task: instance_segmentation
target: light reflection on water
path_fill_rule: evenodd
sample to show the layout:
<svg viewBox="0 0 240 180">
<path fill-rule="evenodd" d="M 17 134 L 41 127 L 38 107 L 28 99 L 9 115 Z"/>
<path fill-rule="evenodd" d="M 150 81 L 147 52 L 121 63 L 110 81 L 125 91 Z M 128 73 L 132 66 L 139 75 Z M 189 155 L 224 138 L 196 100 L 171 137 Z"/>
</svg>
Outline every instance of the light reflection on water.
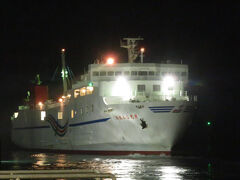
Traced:
<svg viewBox="0 0 240 180">
<path fill-rule="evenodd" d="M 15 152 L 12 157 L 12 163 L 13 164 L 9 163 L 8 169 L 36 169 L 40 170 L 45 169 L 91 169 L 114 174 L 117 178 L 121 180 L 150 179 L 176 180 L 187 179 L 212 179 L 212 170 L 208 168 L 210 168 L 208 160 L 199 158 L 173 157 L 151 156 L 132 155 L 130 156 L 102 156 L 84 155 L 64 154 L 42 153 Z"/>
</svg>

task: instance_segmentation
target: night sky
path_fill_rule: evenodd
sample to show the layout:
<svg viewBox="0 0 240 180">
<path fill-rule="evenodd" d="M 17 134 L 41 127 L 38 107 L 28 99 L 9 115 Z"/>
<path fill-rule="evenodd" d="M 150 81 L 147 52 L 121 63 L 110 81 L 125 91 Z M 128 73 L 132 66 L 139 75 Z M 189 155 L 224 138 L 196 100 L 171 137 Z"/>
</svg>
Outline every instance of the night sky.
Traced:
<svg viewBox="0 0 240 180">
<path fill-rule="evenodd" d="M 89 63 L 108 54 L 116 54 L 118 62 L 127 62 L 127 50 L 120 48 L 120 38 L 141 36 L 145 40 L 140 44 L 146 48 L 145 62 L 158 62 L 164 58 L 181 60 L 189 65 L 190 79 L 193 84 L 198 85 L 200 90 L 198 91 L 203 111 L 208 113 L 214 111 L 212 120 L 216 123 L 215 139 L 226 137 L 231 140 L 233 149 L 240 140 L 239 129 L 240 131 L 239 115 L 235 117 L 239 101 L 238 85 L 239 77 L 237 65 L 239 61 L 239 43 L 240 3 L 227 1 L 220 3 L 216 1 L 156 1 L 114 1 L 110 2 L 96 1 L 1 1 L 1 8 L 1 56 L 1 103 L 4 121 L 8 127 L 7 119 L 22 102 L 30 82 L 38 73 L 44 82 L 50 81 L 56 68 L 60 63 L 60 48 L 66 48 L 66 61 L 76 76 L 82 73 Z"/>
</svg>

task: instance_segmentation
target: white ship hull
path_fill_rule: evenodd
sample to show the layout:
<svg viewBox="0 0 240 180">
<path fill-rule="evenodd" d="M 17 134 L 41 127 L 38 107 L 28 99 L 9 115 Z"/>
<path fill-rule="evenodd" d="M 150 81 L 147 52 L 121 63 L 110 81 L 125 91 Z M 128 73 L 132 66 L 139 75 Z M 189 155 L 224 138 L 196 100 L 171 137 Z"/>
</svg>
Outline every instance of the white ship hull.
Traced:
<svg viewBox="0 0 240 180">
<path fill-rule="evenodd" d="M 82 116 L 77 112 L 75 118 L 69 118 L 70 109 L 76 109 L 77 103 L 66 106 L 63 120 L 57 120 L 57 111 L 63 107 L 57 107 L 47 110 L 47 117 L 49 120 L 40 121 L 40 111 L 34 110 L 28 110 L 20 111 L 17 121 L 13 124 L 12 137 L 13 142 L 19 146 L 26 148 L 34 149 L 57 150 L 87 153 L 114 154 L 129 154 L 133 153 L 150 154 L 162 154 L 160 153 L 170 154 L 172 147 L 181 136 L 185 130 L 191 123 L 191 117 L 192 113 L 188 110 L 193 108 L 190 102 L 183 101 L 169 102 L 147 102 L 127 104 L 120 104 L 108 106 L 103 103 L 99 97 L 98 107 L 94 108 L 94 112 L 89 112 Z M 145 121 L 146 128 L 140 124 Z"/>
<path fill-rule="evenodd" d="M 120 46 L 128 49 L 128 63 L 117 63 L 111 58 L 106 63 L 100 62 L 89 65 L 88 70 L 78 79 L 72 84 L 71 89 L 67 89 L 67 80 L 68 74 L 65 64 L 65 48 L 61 51 L 62 63 L 63 93 L 64 97 L 59 102 L 48 99 L 48 87 L 39 85 L 41 82 L 38 75 L 38 81 L 33 90 L 33 97 L 29 92 L 26 101 L 26 106 L 21 107 L 14 117 L 12 123 L 12 141 L 16 144 L 25 148 L 64 151 L 73 151 L 85 153 L 120 154 L 142 153 L 143 154 L 170 154 L 172 148 L 177 141 L 183 134 L 186 129 L 191 123 L 191 117 L 194 107 L 192 99 L 187 94 L 186 88 L 188 83 L 188 66 L 183 64 L 161 63 L 143 63 L 143 49 L 141 59 L 141 63 L 133 63 L 139 53 L 136 50 L 136 41 L 143 38 L 123 38 L 128 42 Z"/>
</svg>

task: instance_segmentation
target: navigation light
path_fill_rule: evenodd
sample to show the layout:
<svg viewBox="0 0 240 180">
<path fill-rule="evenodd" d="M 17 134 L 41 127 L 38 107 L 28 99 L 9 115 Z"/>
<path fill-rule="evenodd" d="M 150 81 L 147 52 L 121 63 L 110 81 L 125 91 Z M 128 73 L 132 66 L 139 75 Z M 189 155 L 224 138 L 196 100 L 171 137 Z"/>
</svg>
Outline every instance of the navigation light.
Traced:
<svg viewBox="0 0 240 180">
<path fill-rule="evenodd" d="M 207 126 L 210 126 L 211 124 L 211 122 L 209 120 L 207 123 Z"/>
<path fill-rule="evenodd" d="M 89 81 L 88 86 L 92 87 L 94 85 L 92 84 L 94 83 L 90 82 Z"/>
</svg>

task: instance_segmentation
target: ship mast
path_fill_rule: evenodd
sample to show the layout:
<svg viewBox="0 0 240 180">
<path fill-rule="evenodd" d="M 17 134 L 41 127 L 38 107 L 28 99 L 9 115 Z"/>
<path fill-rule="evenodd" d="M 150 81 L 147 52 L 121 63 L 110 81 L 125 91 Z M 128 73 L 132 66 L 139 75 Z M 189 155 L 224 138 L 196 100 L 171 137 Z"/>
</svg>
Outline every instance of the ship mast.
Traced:
<svg viewBox="0 0 240 180">
<path fill-rule="evenodd" d="M 63 82 L 63 95 L 66 95 L 67 91 L 67 75 L 68 77 L 67 71 L 65 65 L 65 49 L 62 49 L 61 52 L 62 67 L 62 71 L 61 71 Z"/>
<path fill-rule="evenodd" d="M 120 45 L 123 49 L 124 48 L 128 49 L 128 61 L 129 63 L 133 63 L 135 59 L 136 59 L 138 55 L 138 51 L 136 50 L 137 42 L 135 41 L 143 40 L 143 38 L 123 38 L 124 41 L 127 41 L 125 42 L 120 41 Z"/>
</svg>

